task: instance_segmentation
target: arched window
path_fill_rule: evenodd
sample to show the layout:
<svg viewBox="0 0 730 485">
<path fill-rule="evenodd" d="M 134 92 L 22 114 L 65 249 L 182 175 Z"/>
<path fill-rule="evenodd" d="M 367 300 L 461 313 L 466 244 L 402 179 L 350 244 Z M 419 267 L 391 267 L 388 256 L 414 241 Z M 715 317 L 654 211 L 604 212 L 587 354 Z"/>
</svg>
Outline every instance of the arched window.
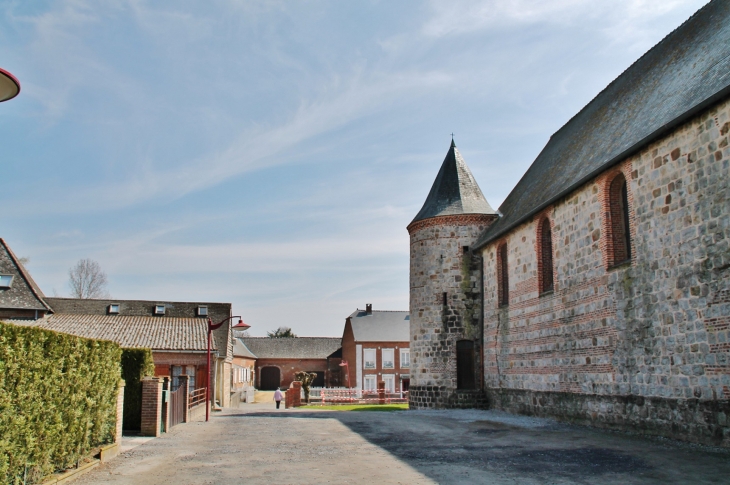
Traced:
<svg viewBox="0 0 730 485">
<path fill-rule="evenodd" d="M 539 279 L 540 293 L 553 291 L 554 287 L 553 266 L 553 251 L 551 225 L 550 221 L 546 216 L 540 223 L 538 232 L 539 244 Z"/>
<path fill-rule="evenodd" d="M 612 180 L 609 190 L 609 238 L 611 244 L 609 265 L 614 266 L 631 260 L 631 249 L 629 223 L 629 212 L 627 182 L 623 174 L 620 174 Z"/>
<path fill-rule="evenodd" d="M 498 256 L 497 260 L 498 272 L 498 301 L 500 306 L 508 305 L 509 301 L 509 290 L 508 267 L 508 255 L 507 244 L 503 243 L 498 249 Z"/>
</svg>

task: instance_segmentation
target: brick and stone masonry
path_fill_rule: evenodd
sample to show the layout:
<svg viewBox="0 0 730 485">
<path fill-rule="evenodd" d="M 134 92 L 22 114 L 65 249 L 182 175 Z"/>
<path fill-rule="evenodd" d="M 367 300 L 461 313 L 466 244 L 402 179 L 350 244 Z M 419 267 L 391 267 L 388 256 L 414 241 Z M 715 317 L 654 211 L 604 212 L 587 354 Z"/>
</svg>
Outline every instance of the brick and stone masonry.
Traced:
<svg viewBox="0 0 730 485">
<path fill-rule="evenodd" d="M 530 414 L 555 416 L 593 425 L 634 429 L 697 441 L 730 445 L 730 186 L 730 149 L 727 142 L 730 129 L 730 103 L 727 99 L 580 188 L 483 249 L 485 379 L 493 407 Z M 628 263 L 615 265 L 625 258 L 611 247 L 616 226 L 609 205 L 611 181 L 620 174 L 627 180 L 631 258 Z M 539 224 L 547 216 L 552 226 L 554 290 L 540 294 L 538 256 Z M 504 242 L 508 247 L 509 305 L 499 307 L 497 273 L 497 248 Z M 422 311 L 431 319 L 438 318 L 435 306 L 427 313 L 428 290 L 424 292 L 411 312 Z M 418 337 L 424 357 L 433 359 L 435 347 L 428 345 L 437 335 Z M 429 267 L 415 271 L 439 275 L 438 253 L 433 255 Z M 429 383 L 448 385 L 426 370 Z M 430 362 L 413 360 L 417 367 Z"/>
<path fill-rule="evenodd" d="M 469 249 L 476 239 L 498 216 L 490 214 L 461 214 L 439 216 L 414 222 L 408 228 L 410 236 L 410 306 L 411 330 L 410 405 L 415 408 L 452 407 L 483 407 L 485 403 L 474 390 L 462 393 L 457 393 L 456 358 L 456 342 L 463 339 L 476 341 L 477 370 L 481 368 L 479 345 L 482 341 L 481 316 L 481 258 Z M 481 375 L 476 375 L 477 387 L 482 380 Z"/>
</svg>

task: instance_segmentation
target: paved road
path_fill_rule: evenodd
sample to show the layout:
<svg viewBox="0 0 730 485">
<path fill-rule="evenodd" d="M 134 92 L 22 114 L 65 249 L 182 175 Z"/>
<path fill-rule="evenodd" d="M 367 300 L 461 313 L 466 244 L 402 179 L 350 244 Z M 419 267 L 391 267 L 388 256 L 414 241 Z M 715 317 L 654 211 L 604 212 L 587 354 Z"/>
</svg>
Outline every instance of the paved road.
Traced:
<svg viewBox="0 0 730 485">
<path fill-rule="evenodd" d="M 378 483 L 395 484 L 443 483 L 528 484 L 692 484 L 709 483 L 726 484 L 730 482 L 730 451 L 695 446 L 663 440 L 635 437 L 491 411 L 324 412 L 275 410 L 272 404 L 256 404 L 240 409 L 216 413 L 210 423 L 191 423 L 178 426 L 168 434 L 130 450 L 78 480 L 76 484 L 173 484 L 177 485 L 198 484 Z"/>
</svg>

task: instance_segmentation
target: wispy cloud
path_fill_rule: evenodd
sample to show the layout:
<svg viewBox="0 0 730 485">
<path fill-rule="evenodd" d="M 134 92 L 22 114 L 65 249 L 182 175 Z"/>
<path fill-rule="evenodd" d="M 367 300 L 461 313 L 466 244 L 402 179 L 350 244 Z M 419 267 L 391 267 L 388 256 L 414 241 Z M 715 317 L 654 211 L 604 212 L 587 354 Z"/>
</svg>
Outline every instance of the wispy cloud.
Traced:
<svg viewBox="0 0 730 485">
<path fill-rule="evenodd" d="M 23 95 L 11 107 L 23 111 L 6 140 L 3 176 L 14 182 L 0 196 L 4 208 L 0 222 L 17 251 L 32 258 L 34 275 L 44 288 L 65 288 L 68 267 L 84 256 L 98 260 L 108 272 L 115 297 L 229 301 L 254 324 L 270 328 L 290 323 L 303 334 L 336 334 L 353 307 L 372 301 L 378 308 L 405 309 L 408 304 L 408 236 L 404 228 L 424 201 L 453 131 L 487 198 L 496 208 L 540 150 L 550 135 L 638 56 L 689 16 L 702 2 L 672 0 L 558 1 L 440 0 L 406 5 L 395 2 L 292 2 L 215 0 L 204 4 L 119 0 L 103 3 L 71 0 L 33 6 L 25 1 L 0 7 L 0 32 L 15 32 L 0 48 L 23 64 Z"/>
</svg>

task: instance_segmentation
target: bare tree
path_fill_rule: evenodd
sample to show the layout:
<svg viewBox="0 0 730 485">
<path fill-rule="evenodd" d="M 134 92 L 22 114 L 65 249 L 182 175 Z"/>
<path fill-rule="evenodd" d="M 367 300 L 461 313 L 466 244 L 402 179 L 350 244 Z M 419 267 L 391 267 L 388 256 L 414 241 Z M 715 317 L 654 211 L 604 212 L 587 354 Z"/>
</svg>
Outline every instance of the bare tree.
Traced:
<svg viewBox="0 0 730 485">
<path fill-rule="evenodd" d="M 69 270 L 69 283 L 71 290 L 72 297 L 84 299 L 109 298 L 107 287 L 107 277 L 98 262 L 90 259 L 81 259 L 74 267 Z"/>
<path fill-rule="evenodd" d="M 303 391 L 304 391 L 306 404 L 309 404 L 310 400 L 310 389 L 311 385 L 317 377 L 317 373 L 310 373 L 303 371 L 299 371 L 295 373 L 295 380 L 301 382 Z"/>
</svg>

